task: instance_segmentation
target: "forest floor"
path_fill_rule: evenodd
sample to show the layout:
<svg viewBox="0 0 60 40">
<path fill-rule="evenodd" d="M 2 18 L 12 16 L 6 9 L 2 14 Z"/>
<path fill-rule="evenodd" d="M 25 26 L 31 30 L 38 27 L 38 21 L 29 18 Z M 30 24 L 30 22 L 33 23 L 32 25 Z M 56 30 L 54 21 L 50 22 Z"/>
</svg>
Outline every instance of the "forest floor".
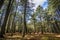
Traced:
<svg viewBox="0 0 60 40">
<path fill-rule="evenodd" d="M 29 34 L 29 33 L 25 35 L 24 40 L 53 40 L 57 39 L 55 40 L 60 40 L 60 34 L 50 33 L 43 33 L 45 34 L 37 33 L 33 33 Z M 5 39 L 22 39 L 22 34 L 21 34 L 17 32 L 15 33 L 7 33 L 4 35 Z"/>
</svg>

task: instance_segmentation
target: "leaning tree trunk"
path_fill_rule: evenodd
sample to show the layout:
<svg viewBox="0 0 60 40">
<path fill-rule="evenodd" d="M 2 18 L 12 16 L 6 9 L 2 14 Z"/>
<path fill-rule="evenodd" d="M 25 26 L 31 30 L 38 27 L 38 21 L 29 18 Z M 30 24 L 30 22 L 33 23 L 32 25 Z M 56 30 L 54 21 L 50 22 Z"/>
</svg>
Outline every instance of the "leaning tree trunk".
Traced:
<svg viewBox="0 0 60 40">
<path fill-rule="evenodd" d="M 1 27 L 1 32 L 0 37 L 4 37 L 3 34 L 5 34 L 5 29 L 7 21 L 11 8 L 12 4 L 13 4 L 13 0 L 9 0 L 9 1 L 6 12 L 3 22 L 3 23 Z"/>
</svg>

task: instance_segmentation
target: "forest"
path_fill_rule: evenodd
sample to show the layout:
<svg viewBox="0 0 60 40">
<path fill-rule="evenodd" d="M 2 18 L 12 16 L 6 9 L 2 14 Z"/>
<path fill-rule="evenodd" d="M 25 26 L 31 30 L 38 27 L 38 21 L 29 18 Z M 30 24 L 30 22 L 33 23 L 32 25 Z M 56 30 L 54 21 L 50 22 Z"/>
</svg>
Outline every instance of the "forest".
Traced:
<svg viewBox="0 0 60 40">
<path fill-rule="evenodd" d="M 39 4 L 36 8 L 35 6 L 37 5 L 32 1 L 34 0 L 0 0 L 0 40 L 6 40 L 4 39 L 9 40 L 9 39 L 12 40 L 59 40 L 60 38 L 60 0 L 55 1 L 57 0 L 47 0 L 48 5 L 46 9 L 45 9 L 40 5 Z"/>
</svg>

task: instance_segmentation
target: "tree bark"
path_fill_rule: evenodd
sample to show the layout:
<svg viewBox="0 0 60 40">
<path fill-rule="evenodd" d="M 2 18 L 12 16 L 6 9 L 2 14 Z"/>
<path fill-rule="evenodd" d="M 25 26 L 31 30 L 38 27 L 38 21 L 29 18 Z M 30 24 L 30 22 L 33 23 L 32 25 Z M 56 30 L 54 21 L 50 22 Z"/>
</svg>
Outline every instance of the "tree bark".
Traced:
<svg viewBox="0 0 60 40">
<path fill-rule="evenodd" d="M 34 34 L 36 32 L 36 28 L 35 19 L 34 17 Z"/>
<path fill-rule="evenodd" d="M 23 38 L 25 35 L 26 32 L 27 34 L 27 30 L 26 19 L 26 12 L 27 4 L 27 0 L 25 0 L 24 9 L 24 22 L 23 33 Z"/>
<path fill-rule="evenodd" d="M 8 19 L 7 30 L 6 30 L 8 34 L 10 32 L 9 28 L 10 30 L 10 28 L 11 16 L 11 14 L 10 14 Z"/>
<path fill-rule="evenodd" d="M 6 13 L 4 18 L 3 23 L 1 27 L 1 32 L 0 37 L 3 38 L 4 38 L 3 34 L 5 34 L 5 29 L 7 21 L 11 8 L 12 5 L 14 0 L 9 0 L 8 7 L 7 5 Z"/>
<path fill-rule="evenodd" d="M 15 33 L 15 23 L 14 22 L 16 14 L 17 13 L 13 14 L 13 18 L 12 25 L 12 32 Z"/>
</svg>

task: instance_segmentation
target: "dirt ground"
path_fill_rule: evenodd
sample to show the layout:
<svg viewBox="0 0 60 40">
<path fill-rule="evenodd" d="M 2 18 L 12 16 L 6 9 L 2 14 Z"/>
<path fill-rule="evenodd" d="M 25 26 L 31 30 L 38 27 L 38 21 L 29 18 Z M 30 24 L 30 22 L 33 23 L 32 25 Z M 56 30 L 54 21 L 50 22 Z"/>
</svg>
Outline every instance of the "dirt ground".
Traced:
<svg viewBox="0 0 60 40">
<path fill-rule="evenodd" d="M 7 33 L 4 35 L 5 39 L 18 39 L 31 40 L 56 40 L 54 39 L 59 40 L 60 40 L 60 34 L 48 33 L 41 34 L 39 33 L 33 33 L 29 34 L 29 33 L 24 36 L 26 37 L 22 38 L 22 34 L 21 34 L 17 32 L 15 33 Z"/>
</svg>

